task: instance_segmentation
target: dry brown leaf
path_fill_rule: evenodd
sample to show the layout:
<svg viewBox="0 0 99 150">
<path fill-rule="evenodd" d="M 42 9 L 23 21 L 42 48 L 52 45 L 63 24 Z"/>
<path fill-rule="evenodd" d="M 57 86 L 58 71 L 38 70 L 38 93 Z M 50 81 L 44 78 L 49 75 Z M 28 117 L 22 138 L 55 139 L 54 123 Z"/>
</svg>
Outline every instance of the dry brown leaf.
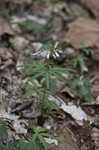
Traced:
<svg viewBox="0 0 99 150">
<path fill-rule="evenodd" d="M 10 66 L 15 66 L 15 64 L 13 60 L 11 59 L 9 59 L 3 63 L 2 62 L 2 67 L 1 65 L 0 70 L 2 70 Z"/>
<path fill-rule="evenodd" d="M 70 11 L 71 9 L 73 13 L 74 12 L 76 16 L 78 16 L 81 17 L 79 16 L 88 17 L 89 16 L 89 12 L 79 5 L 80 4 L 74 3 L 70 3 L 68 7 L 69 7 Z"/>
<path fill-rule="evenodd" d="M 79 148 L 75 140 L 75 137 L 72 131 L 71 132 L 68 128 L 64 127 L 60 129 L 59 127 L 58 130 L 60 132 L 58 138 L 60 141 L 60 142 L 58 146 L 53 145 L 49 144 L 51 145 L 48 145 L 48 150 L 79 150 Z"/>
<path fill-rule="evenodd" d="M 80 47 L 81 49 L 81 43 L 83 43 L 87 46 L 85 47 L 92 47 L 94 46 L 99 47 L 99 24 L 95 21 L 91 19 L 82 18 L 78 18 L 78 19 L 69 25 L 69 29 L 70 28 L 68 33 L 66 35 L 64 39 L 65 42 L 67 42 L 71 43 L 74 47 L 79 49 Z"/>
<path fill-rule="evenodd" d="M 99 17 L 99 0 L 81 0 L 82 4 L 92 12 L 95 17 Z"/>
<path fill-rule="evenodd" d="M 4 18 L 0 16 L 0 36 L 6 33 L 10 35 L 14 35 L 15 33 L 9 24 Z"/>
<path fill-rule="evenodd" d="M 11 49 L 4 48 L 0 48 L 0 60 L 1 58 L 0 67 L 0 77 L 3 77 L 7 79 L 7 80 L 11 80 L 12 78 L 12 76 L 11 69 L 15 67 L 14 55 L 12 54 Z"/>
<path fill-rule="evenodd" d="M 1 77 L 3 77 L 8 80 L 11 81 L 12 79 L 12 75 L 9 69 L 7 68 L 1 72 Z"/>
<path fill-rule="evenodd" d="M 13 55 L 11 49 L 5 48 L 0 48 L 0 57 L 4 59 L 5 60 L 9 59 L 13 59 L 14 56 Z"/>
<path fill-rule="evenodd" d="M 71 98 L 75 98 L 75 96 L 70 90 L 67 86 L 59 92 L 61 93 L 59 94 L 66 94 L 70 96 Z"/>
</svg>

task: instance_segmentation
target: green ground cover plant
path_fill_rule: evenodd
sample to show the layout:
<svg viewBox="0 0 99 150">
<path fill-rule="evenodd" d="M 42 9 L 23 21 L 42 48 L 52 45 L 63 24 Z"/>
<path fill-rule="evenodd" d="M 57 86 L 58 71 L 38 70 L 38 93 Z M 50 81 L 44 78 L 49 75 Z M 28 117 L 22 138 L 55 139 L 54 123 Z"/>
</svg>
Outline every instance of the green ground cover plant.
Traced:
<svg viewBox="0 0 99 150">
<path fill-rule="evenodd" d="M 7 132 L 7 128 L 6 121 L 2 120 L 0 120 L 0 150 L 41 150 L 41 148 L 45 148 L 43 149 L 48 150 L 47 144 L 44 138 L 46 137 L 47 138 L 54 139 L 58 140 L 56 137 L 49 133 L 48 133 L 47 129 L 39 127 L 33 127 L 33 132 L 34 132 L 32 137 L 30 137 L 31 140 L 24 142 L 26 141 L 21 141 L 17 142 L 16 146 L 15 146 L 10 142 L 6 144 L 3 143 L 3 141 L 5 138 L 6 136 L 6 139 L 8 135 Z"/>
<path fill-rule="evenodd" d="M 17 24 L 21 27 L 25 27 L 25 28 L 29 30 L 27 31 L 33 31 L 34 34 L 35 32 L 35 34 L 39 32 L 39 33 L 44 31 L 46 29 L 47 25 L 48 24 L 44 25 L 36 23 L 31 22 L 33 21 L 26 20 L 28 21 L 16 22 L 16 24 Z"/>
<path fill-rule="evenodd" d="M 11 20 L 10 9 L 6 8 L 6 10 L 5 8 L 2 14 L 3 17 L 9 21 Z"/>
<path fill-rule="evenodd" d="M 90 90 L 91 85 L 90 81 L 88 79 L 81 77 L 83 78 L 77 78 L 72 80 L 70 84 L 70 87 L 72 91 L 77 90 L 77 93 L 79 94 L 77 94 L 79 98 L 89 103 L 91 102 L 91 88 Z"/>
</svg>

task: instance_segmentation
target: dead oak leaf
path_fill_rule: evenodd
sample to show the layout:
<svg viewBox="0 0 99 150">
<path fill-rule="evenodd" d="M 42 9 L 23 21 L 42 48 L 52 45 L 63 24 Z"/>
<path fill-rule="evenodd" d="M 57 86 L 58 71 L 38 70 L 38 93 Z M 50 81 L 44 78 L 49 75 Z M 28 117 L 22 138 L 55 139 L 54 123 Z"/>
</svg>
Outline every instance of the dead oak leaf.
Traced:
<svg viewBox="0 0 99 150">
<path fill-rule="evenodd" d="M 0 15 L 0 36 L 6 33 L 10 35 L 14 35 L 15 33 L 8 22 L 2 17 Z"/>
<path fill-rule="evenodd" d="M 13 80 L 12 79 L 12 75 L 9 69 L 7 68 L 1 72 L 0 77 L 2 77 L 8 80 L 9 81 Z"/>
<path fill-rule="evenodd" d="M 64 38 L 64 42 L 71 43 L 73 47 L 77 48 L 77 49 L 81 48 L 81 43 L 83 43 L 87 46 L 85 47 L 92 47 L 94 46 L 99 47 L 99 24 L 95 21 L 91 19 L 85 18 L 78 18 L 78 19 L 69 25 L 69 31 L 65 37 Z"/>
<path fill-rule="evenodd" d="M 4 59 L 2 60 L 13 59 L 14 56 L 12 52 L 14 52 L 9 48 L 10 49 L 6 48 L 0 48 L 0 57 Z"/>
<path fill-rule="evenodd" d="M 80 150 L 77 144 L 77 141 L 75 139 L 77 138 L 73 135 L 75 134 L 68 128 L 62 126 L 61 129 L 59 126 L 58 131 L 59 132 L 60 132 L 58 136 L 58 138 L 60 142 L 58 145 L 58 146 L 51 144 L 48 145 L 48 150 Z"/>
<path fill-rule="evenodd" d="M 60 94 L 64 95 L 65 94 L 71 97 L 71 98 L 75 98 L 75 95 L 69 90 L 71 89 L 66 86 L 65 88 L 60 91 Z"/>
<path fill-rule="evenodd" d="M 95 17 L 99 17 L 99 0 L 81 0 L 81 3 L 92 12 Z"/>
<path fill-rule="evenodd" d="M 11 81 L 12 77 L 12 69 L 15 70 L 12 68 L 15 68 L 15 65 L 14 56 L 11 50 L 12 49 L 4 48 L 0 48 L 0 77 L 2 77 L 6 78 L 6 79 Z"/>
</svg>

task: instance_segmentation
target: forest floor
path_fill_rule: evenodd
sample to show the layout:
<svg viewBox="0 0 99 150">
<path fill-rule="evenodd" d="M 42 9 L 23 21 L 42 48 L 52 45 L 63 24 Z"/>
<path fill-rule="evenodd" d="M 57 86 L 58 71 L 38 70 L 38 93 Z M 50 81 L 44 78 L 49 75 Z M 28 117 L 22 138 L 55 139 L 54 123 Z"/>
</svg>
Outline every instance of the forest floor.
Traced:
<svg viewBox="0 0 99 150">
<path fill-rule="evenodd" d="M 99 4 L 98 0 L 56 0 L 13 0 L 0 1 L 0 123 L 0 148 L 6 150 L 38 150 L 42 149 L 55 150 L 99 150 Z M 37 141 L 38 147 L 34 149 L 31 145 L 27 147 L 23 146 L 18 148 L 17 142 L 23 141 L 28 142 L 32 140 L 35 133 L 35 129 L 39 129 L 39 128 L 58 138 L 59 142 L 55 139 L 48 136 L 44 132 L 44 141 L 38 138 Z M 45 100 L 49 98 L 51 102 L 55 101 L 55 106 L 54 103 L 48 103 L 52 106 L 50 110 L 46 105 L 45 113 L 39 106 L 41 104 L 40 99 L 42 95 Z M 33 84 L 35 83 L 36 92 L 33 87 L 31 91 L 31 79 L 33 80 Z M 45 89 L 45 83 L 47 83 L 45 94 L 41 91 Z M 1 125 L 3 120 L 6 124 L 6 127 Z M 66 75 L 61 69 L 67 69 Z M 37 64 L 32 66 L 30 62 Z M 63 78 L 59 80 L 60 74 Z M 53 64 L 46 64 L 50 61 Z M 6 130 L 7 134 L 5 137 L 5 131 Z M 12 144 L 12 147 L 7 146 Z M 54 75 L 53 70 L 56 71 Z M 38 106 L 38 101 L 40 102 Z M 48 91 L 52 92 L 47 93 Z M 45 98 L 46 94 L 47 98 Z"/>
</svg>

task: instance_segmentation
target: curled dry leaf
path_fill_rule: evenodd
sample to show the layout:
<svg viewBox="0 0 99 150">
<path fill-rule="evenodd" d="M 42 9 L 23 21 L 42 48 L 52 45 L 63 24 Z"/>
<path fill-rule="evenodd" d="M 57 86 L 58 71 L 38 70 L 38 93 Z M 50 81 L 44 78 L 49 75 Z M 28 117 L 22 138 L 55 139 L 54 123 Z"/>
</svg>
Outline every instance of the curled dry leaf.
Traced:
<svg viewBox="0 0 99 150">
<path fill-rule="evenodd" d="M 15 67 L 14 56 L 11 51 L 11 49 L 4 48 L 0 48 L 0 60 L 1 58 L 0 67 L 0 76 L 6 78 L 7 80 L 11 80 L 12 79 L 11 70 L 11 69 Z"/>
<path fill-rule="evenodd" d="M 70 90 L 67 86 L 65 88 L 61 90 L 59 94 L 61 98 L 62 97 L 65 95 L 66 95 L 72 98 L 75 98 L 75 96 Z M 64 99 L 64 98 L 63 97 L 63 99 Z"/>
<path fill-rule="evenodd" d="M 95 21 L 91 19 L 82 18 L 78 18 L 78 19 L 69 25 L 69 29 L 70 28 L 68 33 L 66 35 L 64 39 L 65 42 L 71 43 L 74 47 L 79 49 L 79 48 L 83 47 L 81 45 L 81 43 L 83 43 L 87 46 L 85 47 L 91 47 L 95 46 L 99 48 L 99 24 Z"/>
<path fill-rule="evenodd" d="M 25 126 L 22 125 L 26 125 L 27 127 L 28 123 L 26 120 L 20 119 L 19 120 L 19 116 L 14 114 L 11 114 L 10 111 L 11 110 L 5 111 L 3 107 L 0 107 L 0 119 L 4 120 L 3 119 L 4 117 L 7 121 L 8 119 L 10 123 L 11 121 L 11 125 L 10 125 L 14 131 L 14 133 L 15 131 L 17 135 L 20 134 L 24 134 L 24 136 L 27 132 L 27 128 L 26 130 Z"/>
<path fill-rule="evenodd" d="M 6 79 L 10 81 L 12 80 L 12 76 L 10 70 L 7 68 L 1 72 L 0 76 L 5 78 Z"/>
<path fill-rule="evenodd" d="M 99 0 L 81 0 L 82 4 L 92 12 L 95 17 L 99 17 Z"/>
<path fill-rule="evenodd" d="M 27 101 L 22 104 L 14 109 L 15 110 L 10 111 L 13 113 L 18 113 L 26 109 L 32 105 L 33 101 L 32 99 L 31 101 Z"/>
<path fill-rule="evenodd" d="M 0 70 L 1 70 L 5 69 L 10 66 L 14 66 L 15 64 L 12 59 L 10 59 L 8 60 L 2 64 L 2 67 L 1 65 Z"/>
<path fill-rule="evenodd" d="M 8 22 L 2 17 L 0 15 L 0 36 L 6 33 L 7 34 L 11 35 L 15 35 L 15 33 Z"/>
</svg>

